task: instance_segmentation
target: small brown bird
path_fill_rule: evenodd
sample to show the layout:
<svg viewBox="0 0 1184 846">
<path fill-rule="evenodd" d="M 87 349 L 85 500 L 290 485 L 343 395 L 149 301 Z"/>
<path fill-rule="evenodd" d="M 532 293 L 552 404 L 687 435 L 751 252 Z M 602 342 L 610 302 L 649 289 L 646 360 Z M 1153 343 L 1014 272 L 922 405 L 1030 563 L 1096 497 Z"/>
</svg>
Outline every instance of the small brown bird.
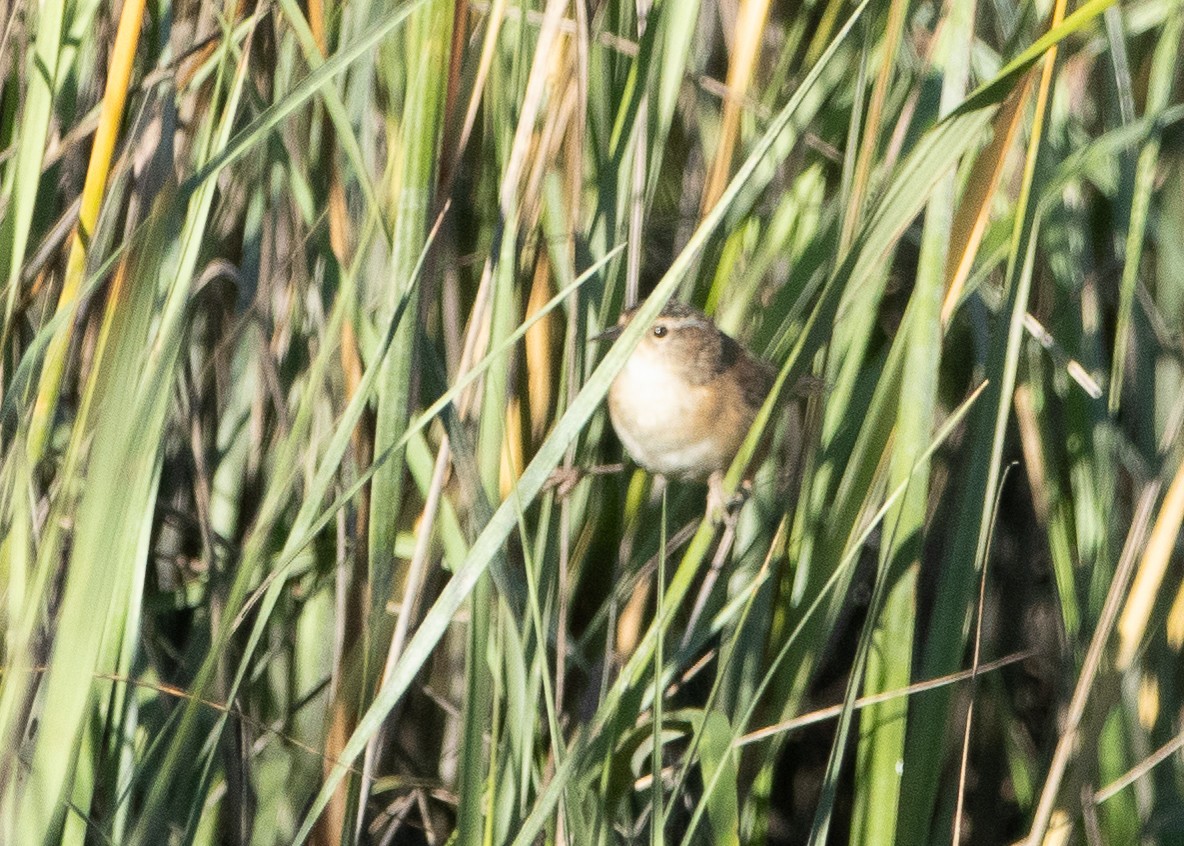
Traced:
<svg viewBox="0 0 1184 846">
<path fill-rule="evenodd" d="M 669 301 L 610 386 L 608 396 L 609 412 L 615 430 L 633 460 L 651 473 L 686 480 L 709 482 L 709 511 L 717 513 L 724 508 L 722 479 L 744 440 L 774 381 L 771 368 L 751 355 L 742 345 L 721 331 L 707 315 L 681 303 Z M 615 339 L 636 314 L 636 306 L 622 314 L 616 326 L 597 336 L 601 339 Z"/>
</svg>

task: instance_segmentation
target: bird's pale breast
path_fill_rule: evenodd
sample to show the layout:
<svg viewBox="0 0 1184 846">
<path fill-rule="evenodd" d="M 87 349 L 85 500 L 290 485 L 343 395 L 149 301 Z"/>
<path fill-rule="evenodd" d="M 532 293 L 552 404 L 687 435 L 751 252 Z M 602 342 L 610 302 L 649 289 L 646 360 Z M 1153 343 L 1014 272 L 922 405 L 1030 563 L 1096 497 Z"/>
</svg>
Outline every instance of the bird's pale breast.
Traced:
<svg viewBox="0 0 1184 846">
<path fill-rule="evenodd" d="M 662 355 L 639 346 L 609 389 L 609 408 L 614 428 L 632 458 L 649 471 L 679 478 L 702 479 L 730 464 L 752 421 L 753 412 L 726 380 L 691 385 L 671 368 Z"/>
</svg>

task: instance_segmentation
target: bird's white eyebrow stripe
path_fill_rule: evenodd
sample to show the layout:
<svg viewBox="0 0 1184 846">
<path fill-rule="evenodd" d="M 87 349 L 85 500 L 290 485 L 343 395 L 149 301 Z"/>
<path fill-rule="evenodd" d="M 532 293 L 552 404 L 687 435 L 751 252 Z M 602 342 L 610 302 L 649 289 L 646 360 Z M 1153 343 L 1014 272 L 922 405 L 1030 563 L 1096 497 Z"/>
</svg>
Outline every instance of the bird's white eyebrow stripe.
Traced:
<svg viewBox="0 0 1184 846">
<path fill-rule="evenodd" d="M 678 328 L 682 328 L 692 326 L 705 326 L 707 325 L 703 319 L 695 316 L 686 316 L 677 318 L 663 317 L 659 317 L 657 323 L 661 323 Z"/>
</svg>

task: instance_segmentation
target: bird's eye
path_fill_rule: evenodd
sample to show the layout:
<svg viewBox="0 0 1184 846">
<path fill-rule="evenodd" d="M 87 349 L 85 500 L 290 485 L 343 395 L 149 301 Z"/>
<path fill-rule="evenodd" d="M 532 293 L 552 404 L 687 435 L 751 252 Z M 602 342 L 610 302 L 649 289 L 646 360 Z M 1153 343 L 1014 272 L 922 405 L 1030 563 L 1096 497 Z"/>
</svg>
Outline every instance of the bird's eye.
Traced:
<svg viewBox="0 0 1184 846">
<path fill-rule="evenodd" d="M 653 327 L 653 335 L 658 338 L 662 338 L 666 336 L 668 331 L 666 327 L 662 325 L 658 325 Z"/>
</svg>

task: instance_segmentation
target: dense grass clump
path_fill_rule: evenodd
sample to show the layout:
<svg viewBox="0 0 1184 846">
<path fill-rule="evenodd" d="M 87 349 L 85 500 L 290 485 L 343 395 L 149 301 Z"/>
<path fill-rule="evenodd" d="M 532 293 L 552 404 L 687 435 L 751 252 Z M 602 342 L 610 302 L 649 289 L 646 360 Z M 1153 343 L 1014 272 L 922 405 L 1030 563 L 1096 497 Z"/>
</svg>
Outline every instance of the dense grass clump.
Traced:
<svg viewBox="0 0 1184 846">
<path fill-rule="evenodd" d="M 1178 843 L 1181 834 L 1184 599 L 1178 538 L 1184 513 L 1184 89 L 1181 0 L 1084 3 L 700 0 L 177 2 L 47 0 L 10 4 L 0 20 L 0 439 L 0 844 L 941 844 Z M 623 459 L 603 406 L 609 383 L 669 298 L 701 308 L 777 370 L 777 382 L 724 484 L 752 488 L 734 523 L 705 516 L 702 486 L 657 482 Z M 639 300 L 641 311 L 613 345 L 586 342 Z"/>
</svg>

